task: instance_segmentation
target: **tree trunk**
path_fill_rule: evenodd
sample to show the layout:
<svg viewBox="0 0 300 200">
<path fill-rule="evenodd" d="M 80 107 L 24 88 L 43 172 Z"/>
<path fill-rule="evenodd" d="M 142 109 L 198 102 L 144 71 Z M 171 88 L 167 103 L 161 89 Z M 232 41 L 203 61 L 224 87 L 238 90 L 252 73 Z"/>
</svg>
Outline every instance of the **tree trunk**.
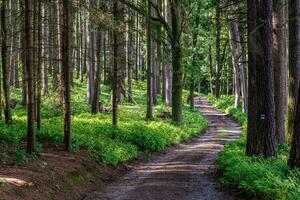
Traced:
<svg viewBox="0 0 300 200">
<path fill-rule="evenodd" d="M 153 87 L 152 80 L 152 46 L 151 27 L 151 18 L 150 20 L 151 14 L 151 5 L 149 2 L 145 5 L 147 5 L 147 9 L 146 24 L 147 46 L 147 108 L 146 119 L 151 120 L 153 119 L 153 90 L 152 85 Z"/>
<path fill-rule="evenodd" d="M 64 134 L 65 148 L 66 152 L 71 150 L 71 116 L 70 83 L 70 76 L 69 55 L 69 19 L 68 17 L 69 11 L 68 5 L 69 7 L 69 0 L 60 0 L 59 2 L 61 5 L 61 39 L 61 45 L 62 67 L 62 73 L 61 78 L 62 78 L 61 82 L 62 84 L 61 89 L 62 87 L 63 101 L 64 123 Z"/>
<path fill-rule="evenodd" d="M 182 51 L 180 43 L 181 34 L 180 29 L 181 31 L 181 9 L 180 0 L 174 0 L 174 1 L 171 5 L 172 27 L 172 34 L 173 38 L 172 43 L 172 61 L 173 71 L 172 92 L 172 119 L 176 124 L 181 125 L 183 124 L 182 109 L 183 104 L 182 101 L 183 79 L 183 70 L 181 64 L 182 55 Z"/>
<path fill-rule="evenodd" d="M 195 77 L 194 72 L 191 72 L 190 89 L 190 93 L 189 97 L 190 103 L 190 107 L 193 111 L 194 109 L 194 98 L 195 84 Z M 200 19 L 197 15 L 195 22 L 194 33 L 193 31 L 192 42 L 194 51 L 196 50 L 198 37 L 198 31 L 199 21 Z M 194 52 L 192 60 L 192 66 L 195 67 L 197 61 L 196 52 Z"/>
<path fill-rule="evenodd" d="M 294 130 L 295 116 L 296 112 L 295 110 L 297 99 L 297 94 L 299 85 L 300 75 L 300 35 L 299 31 L 300 27 L 300 18 L 299 14 L 300 4 L 300 0 L 289 0 L 289 21 L 288 19 L 289 25 L 288 23 L 289 29 L 289 86 L 288 109 L 288 124 L 287 133 L 289 138 L 292 138 L 293 128 Z"/>
<path fill-rule="evenodd" d="M 285 41 L 286 43 L 285 30 L 285 13 L 286 15 L 285 8 L 286 10 L 285 4 L 285 0 L 274 0 L 273 11 L 274 16 L 273 17 L 273 36 L 274 40 L 273 45 L 274 74 L 275 94 L 275 110 L 276 132 L 276 139 L 279 144 L 285 143 L 285 116 L 287 108 L 286 102 L 287 94 L 287 85 L 286 67 L 287 69 L 286 62 L 286 46 Z"/>
<path fill-rule="evenodd" d="M 132 90 L 132 38 L 133 40 L 132 33 L 132 27 L 133 19 L 130 8 L 129 10 L 128 8 L 128 14 L 127 31 L 127 50 L 126 48 L 127 55 L 126 53 L 127 57 L 126 61 L 127 67 L 127 86 L 128 84 L 127 93 L 128 97 L 127 97 L 129 102 L 131 103 L 133 102 L 132 95 L 133 97 Z"/>
<path fill-rule="evenodd" d="M 172 49 L 172 45 L 170 41 L 168 40 L 165 42 L 167 43 L 167 47 L 165 49 L 165 57 L 166 61 L 164 68 L 165 69 L 164 71 L 165 91 L 165 104 L 169 106 L 172 106 L 172 92 L 173 84 L 172 86 L 173 81 L 172 72 L 173 71 L 172 60 L 173 55 L 171 54 L 173 53 Z M 171 5 L 169 0 L 164 0 L 165 2 L 165 19 L 167 23 L 171 26 L 172 26 L 172 18 L 171 9 L 172 5 Z"/>
<path fill-rule="evenodd" d="M 217 3 L 216 8 L 216 73 L 215 90 L 215 95 L 218 99 L 220 96 L 220 79 L 221 67 L 220 50 L 220 43 L 221 29 L 220 14 L 221 16 L 220 0 L 216 0 Z"/>
<path fill-rule="evenodd" d="M 300 118 L 300 101 L 296 101 L 298 102 L 296 108 L 296 114 L 294 126 L 293 132 L 293 136 L 292 143 L 288 165 L 292 168 L 300 168 L 300 122 L 299 124 Z M 299 100 L 300 98 L 300 89 L 299 87 L 298 98 Z"/>
<path fill-rule="evenodd" d="M 122 80 L 123 72 L 121 68 L 124 63 L 125 63 L 123 59 L 125 55 L 124 52 L 124 39 L 123 26 L 119 24 L 115 29 L 113 32 L 113 58 L 112 56 L 113 62 L 113 80 L 112 84 L 113 92 L 113 101 L 112 105 L 113 109 L 113 124 L 116 128 L 118 124 L 118 103 L 120 102 L 121 98 L 121 92 Z M 118 21 L 122 21 L 123 19 L 123 9 L 118 1 L 119 0 L 114 0 L 113 3 L 113 14 L 114 20 Z"/>
<path fill-rule="evenodd" d="M 8 54 L 7 56 L 8 51 L 7 40 L 8 36 L 7 31 L 6 16 L 7 4 L 7 0 L 3 0 L 2 2 L 1 17 L 2 41 L 2 49 L 1 53 L 2 61 L 2 74 L 3 82 L 2 87 L 3 85 L 4 103 L 4 109 L 5 123 L 9 125 L 11 123 L 11 119 L 10 100 L 10 92 L 8 76 L 9 75 L 8 66 L 8 62 L 7 64 L 8 58 Z"/>
<path fill-rule="evenodd" d="M 38 3 L 38 33 L 37 37 L 38 45 L 38 50 L 37 54 L 38 60 L 36 68 L 36 92 L 36 113 L 37 129 L 40 130 L 41 126 L 41 93 L 42 87 L 41 83 L 42 67 L 42 61 L 43 49 L 42 45 L 44 44 L 42 40 L 43 36 L 42 27 L 42 3 L 40 0 Z"/>
<path fill-rule="evenodd" d="M 245 72 L 244 60 L 242 44 L 241 35 L 239 28 L 239 24 L 235 21 L 234 20 L 231 24 L 231 26 L 230 30 L 232 33 L 235 56 L 236 62 L 238 69 L 236 71 L 239 76 L 240 83 L 242 96 L 243 97 L 242 102 L 243 102 L 242 106 L 243 112 L 247 112 L 247 110 L 248 102 L 247 104 L 248 98 L 248 94 L 246 77 Z M 237 17 L 234 10 L 234 15 L 236 19 Z"/>
<path fill-rule="evenodd" d="M 100 94 L 100 88 L 101 76 L 102 60 L 101 62 L 102 56 L 101 51 L 103 51 L 103 38 L 104 34 L 101 32 L 99 33 L 97 33 L 97 49 L 99 49 L 97 52 L 98 61 L 97 64 L 95 77 L 94 84 L 94 93 L 91 106 L 92 106 L 91 112 L 94 114 L 100 112 L 100 104 L 99 106 L 100 100 L 99 102 Z"/>
<path fill-rule="evenodd" d="M 33 15 L 32 4 L 33 6 L 32 0 L 25 0 L 25 41 L 26 63 L 26 75 L 27 97 L 27 120 L 28 124 L 27 131 L 27 153 L 31 154 L 34 152 L 35 148 L 35 141 L 34 120 L 34 98 L 33 77 L 33 53 L 34 49 L 33 44 L 33 37 L 32 32 L 33 28 L 32 25 Z"/>
<path fill-rule="evenodd" d="M 257 9 L 257 21 L 259 22 L 257 31 L 258 31 L 257 43 L 258 49 L 257 48 L 258 53 L 256 57 L 256 70 L 257 92 L 257 134 L 261 136 L 261 143 L 263 148 L 261 153 L 266 157 L 276 156 L 276 151 L 275 124 L 275 113 L 274 90 L 274 71 L 272 47 L 273 47 L 273 39 L 272 16 L 272 9 L 273 1 L 271 0 L 267 2 L 258 1 Z"/>
<path fill-rule="evenodd" d="M 231 52 L 232 56 L 233 74 L 234 84 L 234 88 L 235 102 L 234 107 L 237 108 L 240 104 L 240 92 L 241 94 L 240 85 L 239 74 L 238 59 L 236 49 L 234 34 L 232 27 L 233 26 L 231 22 L 230 24 L 229 31 L 229 36 Z"/>
</svg>

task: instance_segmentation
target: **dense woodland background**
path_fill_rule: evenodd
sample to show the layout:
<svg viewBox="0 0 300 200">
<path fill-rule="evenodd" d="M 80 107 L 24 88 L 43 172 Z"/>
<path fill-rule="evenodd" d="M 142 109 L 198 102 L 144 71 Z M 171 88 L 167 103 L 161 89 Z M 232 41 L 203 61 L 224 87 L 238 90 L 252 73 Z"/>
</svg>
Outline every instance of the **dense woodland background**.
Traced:
<svg viewBox="0 0 300 200">
<path fill-rule="evenodd" d="M 300 73 L 300 35 L 299 0 L 276 0 L 272 1 L 242 0 L 113 0 L 1 0 L 1 72 L 0 107 L 1 129 L 0 138 L 4 145 L 14 146 L 15 150 L 22 152 L 26 140 L 27 154 L 38 152 L 44 142 L 64 143 L 67 151 L 82 147 L 88 148 L 100 161 L 108 164 L 121 162 L 136 156 L 138 150 L 162 151 L 167 146 L 184 140 L 207 126 L 207 122 L 195 112 L 194 96 L 210 94 L 208 99 L 226 111 L 239 112 L 237 119 L 244 124 L 246 142 L 242 148 L 247 156 L 261 156 L 265 158 L 280 158 L 282 145 L 291 153 L 283 159 L 292 168 L 300 167 L 300 100 L 298 102 Z M 165 127 L 165 132 L 161 134 L 162 127 Z"/>
</svg>

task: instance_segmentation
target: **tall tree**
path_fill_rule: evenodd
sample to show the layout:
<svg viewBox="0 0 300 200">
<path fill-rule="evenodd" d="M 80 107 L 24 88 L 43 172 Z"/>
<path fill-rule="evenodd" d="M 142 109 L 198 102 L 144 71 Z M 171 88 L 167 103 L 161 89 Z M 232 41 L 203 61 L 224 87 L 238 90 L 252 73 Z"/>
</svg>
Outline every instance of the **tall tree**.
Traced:
<svg viewBox="0 0 300 200">
<path fill-rule="evenodd" d="M 62 72 L 61 77 L 63 100 L 64 125 L 64 132 L 65 150 L 70 152 L 71 148 L 71 116 L 70 83 L 70 79 L 71 73 L 70 75 L 69 56 L 69 22 L 68 13 L 69 0 L 60 0 L 60 5 L 61 11 L 60 9 L 61 17 L 61 45 L 62 67 Z"/>
<path fill-rule="evenodd" d="M 249 31 L 248 35 L 249 61 L 249 105 L 247 147 L 246 153 L 249 155 L 263 155 L 266 157 L 270 157 L 276 155 L 275 122 L 274 82 L 273 47 L 272 11 L 273 1 L 264 2 L 260 1 L 255 2 L 253 1 L 248 1 L 248 23 Z"/>
<path fill-rule="evenodd" d="M 287 84 L 286 67 L 287 69 L 286 62 L 286 42 L 285 31 L 286 33 L 285 26 L 285 17 L 286 13 L 285 0 L 274 0 L 273 11 L 274 16 L 273 19 L 274 36 L 273 47 L 274 71 L 275 97 L 275 110 L 276 132 L 276 138 L 278 143 L 285 143 L 285 116 L 287 108 Z"/>
<path fill-rule="evenodd" d="M 146 2 L 147 8 L 146 22 L 147 46 L 147 110 L 146 117 L 148 120 L 152 120 L 153 118 L 153 95 L 152 70 L 152 46 L 151 27 L 151 13 L 152 7 L 150 3 L 148 2 Z"/>
<path fill-rule="evenodd" d="M 181 16 L 182 8 L 182 4 L 181 0 L 173 0 L 171 4 L 171 8 L 172 24 L 171 28 L 172 32 L 172 38 L 171 36 L 172 46 L 172 64 L 173 68 L 172 99 L 172 120 L 176 123 L 180 125 L 183 123 L 182 110 L 183 103 L 182 101 L 183 79 L 183 71 L 181 63 L 182 58 L 181 35 L 181 31 L 182 20 Z"/>
<path fill-rule="evenodd" d="M 33 33 L 32 35 L 33 29 L 32 25 L 33 23 L 33 0 L 25 0 L 25 45 L 26 65 L 25 72 L 26 76 L 27 106 L 27 153 L 32 154 L 35 149 L 35 140 L 34 119 L 34 97 L 33 76 L 33 54 L 34 50 L 33 43 Z"/>
<path fill-rule="evenodd" d="M 215 89 L 215 95 L 218 99 L 220 96 L 220 82 L 221 64 L 220 49 L 221 25 L 221 13 L 220 0 L 216 0 L 216 72 Z"/>
<path fill-rule="evenodd" d="M 300 36 L 299 32 L 300 26 L 300 18 L 299 14 L 300 4 L 300 0 L 289 0 L 289 8 L 288 6 L 289 14 L 289 18 L 288 22 L 289 30 L 289 84 L 288 111 L 288 135 L 291 139 L 292 135 L 295 121 L 295 116 L 296 112 L 295 110 L 297 99 L 297 94 L 299 85 L 300 75 Z"/>
<path fill-rule="evenodd" d="M 43 40 L 42 23 L 42 3 L 40 0 L 38 3 L 38 46 L 38 53 L 37 51 L 38 60 L 36 68 L 36 80 L 37 84 L 36 91 L 36 113 L 37 129 L 40 130 L 41 126 L 41 95 L 42 87 L 41 83 L 42 69 L 42 53 L 44 46 L 43 48 L 43 43 L 42 38 Z"/>
<path fill-rule="evenodd" d="M 258 135 L 257 130 L 257 93 L 256 84 L 257 86 L 256 79 L 256 54 L 257 44 L 256 46 L 257 40 L 256 36 L 257 34 L 257 29 L 256 25 L 257 21 L 257 0 L 247 0 L 247 11 L 248 33 L 248 83 L 249 81 L 248 90 L 248 108 L 249 108 L 248 112 L 247 141 L 246 154 L 250 156 L 253 155 L 258 155 L 261 151 L 261 146 L 259 142 L 260 135 Z"/>
<path fill-rule="evenodd" d="M 3 85 L 4 103 L 4 113 L 6 125 L 11 123 L 11 119 L 10 100 L 10 92 L 8 76 L 9 71 L 8 68 L 8 62 L 7 64 L 8 58 L 8 54 L 7 36 L 8 38 L 7 29 L 7 25 L 6 20 L 7 14 L 6 16 L 7 4 L 7 0 L 3 0 L 2 2 L 1 13 L 1 17 L 2 45 L 1 53 L 2 61 L 2 76 L 3 82 L 2 87 Z"/>
</svg>

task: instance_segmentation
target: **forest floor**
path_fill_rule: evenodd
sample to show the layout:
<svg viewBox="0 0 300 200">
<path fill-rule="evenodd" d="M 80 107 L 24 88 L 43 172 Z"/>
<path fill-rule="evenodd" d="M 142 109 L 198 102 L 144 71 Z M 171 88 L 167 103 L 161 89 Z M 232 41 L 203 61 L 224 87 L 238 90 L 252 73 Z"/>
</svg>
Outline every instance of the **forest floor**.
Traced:
<svg viewBox="0 0 300 200">
<path fill-rule="evenodd" d="M 205 98 L 202 98 L 196 102 L 196 106 L 203 114 L 209 122 L 209 126 L 204 135 L 193 138 L 189 143 L 179 145 L 175 148 L 169 149 L 166 154 L 150 159 L 149 162 L 136 165 L 129 173 L 110 183 L 106 186 L 101 188 L 87 196 L 85 200 L 101 199 L 110 200 L 134 200 L 138 199 L 149 200 L 216 200 L 233 200 L 242 198 L 233 193 L 222 188 L 218 181 L 218 170 L 215 164 L 215 160 L 218 154 L 223 148 L 225 143 L 239 138 L 241 133 L 241 128 L 239 124 L 219 111 L 209 104 Z"/>
<path fill-rule="evenodd" d="M 209 199 L 214 200 L 218 199 L 227 200 L 241 199 L 236 194 L 222 188 L 218 183 L 218 170 L 214 162 L 218 154 L 223 148 L 224 144 L 239 137 L 241 133 L 241 127 L 233 120 L 217 110 L 203 98 L 196 101 L 196 106 L 209 122 L 209 126 L 205 133 L 192 139 L 187 143 L 174 146 L 170 148 L 164 153 L 142 154 L 136 159 L 116 166 L 109 166 L 99 165 L 94 159 L 90 157 L 88 152 L 84 150 L 70 154 L 56 148 L 48 147 L 44 147 L 43 153 L 39 157 L 28 164 L 23 166 L 8 165 L 0 165 L 0 200 L 16 200 L 20 199 L 24 200 L 47 199 L 121 199 L 133 200 L 140 199 L 170 200 L 177 199 L 179 200 L 190 199 L 204 200 Z"/>
</svg>

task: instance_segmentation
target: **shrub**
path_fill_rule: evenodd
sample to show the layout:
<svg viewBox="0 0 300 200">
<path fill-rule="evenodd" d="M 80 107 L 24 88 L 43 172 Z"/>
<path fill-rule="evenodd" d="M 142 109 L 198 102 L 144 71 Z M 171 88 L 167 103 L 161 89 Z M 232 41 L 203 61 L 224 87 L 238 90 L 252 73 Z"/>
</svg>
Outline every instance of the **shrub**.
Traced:
<svg viewBox="0 0 300 200">
<path fill-rule="evenodd" d="M 72 149 L 77 152 L 81 148 L 88 149 L 92 156 L 103 164 L 111 164 L 115 165 L 121 162 L 133 159 L 137 156 L 139 151 L 152 152 L 163 151 L 169 146 L 186 140 L 192 136 L 201 132 L 207 127 L 207 122 L 199 112 L 192 112 L 186 104 L 183 111 L 185 124 L 181 127 L 176 126 L 169 120 L 163 120 L 156 118 L 151 122 L 145 120 L 146 100 L 146 85 L 143 81 L 139 83 L 133 82 L 133 96 L 136 104 L 129 103 L 124 99 L 119 107 L 119 124 L 118 128 L 114 128 L 111 124 L 111 113 L 102 113 L 94 115 L 90 114 L 90 109 L 86 99 L 86 85 L 75 79 L 72 91 L 72 117 L 71 121 L 72 143 Z M 60 95 L 59 91 L 51 91 L 48 96 L 43 97 L 42 104 L 42 125 L 41 130 L 36 133 L 38 143 L 48 142 L 57 146 L 62 144 L 64 139 L 63 132 L 63 119 L 61 115 L 61 108 Z M 21 143 L 26 139 L 27 121 L 27 115 L 26 110 L 19 101 L 15 110 L 13 110 L 13 126 L 7 127 L 3 121 L 0 121 L 1 134 L 0 135 L 0 141 L 16 147 L 15 156 L 17 163 L 23 164 L 27 162 L 31 159 L 20 146 Z M 109 108 L 111 99 L 111 92 L 109 87 L 102 86 L 101 91 L 101 102 Z M 154 106 L 154 117 L 158 116 L 162 111 L 170 111 L 170 108 L 166 106 L 160 101 L 158 106 Z M 22 94 L 21 89 L 13 89 L 12 94 L 14 99 L 20 100 Z M 188 94 L 188 92 L 183 93 Z"/>
<path fill-rule="evenodd" d="M 296 200 L 300 199 L 300 170 L 290 170 L 287 165 L 287 161 L 289 154 L 289 145 L 283 145 L 279 147 L 279 153 L 277 157 L 272 159 L 265 159 L 261 157 L 249 157 L 245 155 L 246 141 L 245 137 L 247 129 L 247 115 L 242 112 L 241 108 L 234 108 L 234 101 L 232 96 L 227 97 L 223 96 L 221 98 L 217 99 L 210 95 L 209 94 L 208 100 L 216 106 L 219 110 L 224 111 L 235 119 L 241 124 L 243 125 L 243 129 L 244 137 L 236 141 L 230 143 L 226 145 L 223 152 L 218 156 L 217 163 L 224 173 L 220 180 L 223 185 L 227 187 L 237 187 L 251 197 L 257 197 L 260 199 L 285 200 Z"/>
</svg>

